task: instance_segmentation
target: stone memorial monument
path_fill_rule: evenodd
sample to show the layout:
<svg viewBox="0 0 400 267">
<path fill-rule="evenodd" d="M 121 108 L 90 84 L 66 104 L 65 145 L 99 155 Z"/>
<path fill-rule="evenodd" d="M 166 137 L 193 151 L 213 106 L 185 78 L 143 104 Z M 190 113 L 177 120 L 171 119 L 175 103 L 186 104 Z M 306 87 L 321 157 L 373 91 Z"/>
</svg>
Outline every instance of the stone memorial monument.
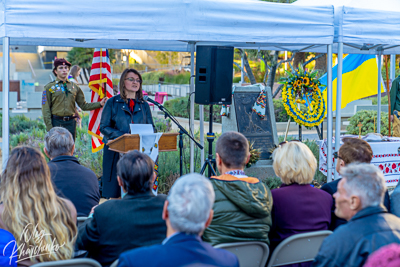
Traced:
<svg viewBox="0 0 400 267">
<path fill-rule="evenodd" d="M 260 159 L 256 164 L 246 170 L 247 175 L 263 179 L 275 176 L 270 158 L 273 147 L 278 144 L 278 139 L 271 91 L 269 87 L 265 87 L 261 85 L 251 85 L 249 86 L 234 86 L 232 102 L 229 115 L 222 117 L 222 132 L 235 131 L 242 133 L 251 143 L 254 143 L 253 148 L 260 149 L 261 154 Z M 265 117 L 262 119 L 259 115 L 252 111 L 252 108 L 258 97 L 262 89 L 266 89 L 267 96 Z"/>
<path fill-rule="evenodd" d="M 261 91 L 264 87 L 260 85 L 253 85 L 249 86 L 234 86 L 234 91 L 232 101 L 232 105 L 230 105 L 230 114 L 226 117 L 222 117 L 222 132 L 231 131 L 236 131 L 242 133 L 252 144 L 254 141 L 254 148 L 262 150 L 260 159 L 264 160 L 269 159 L 271 155 L 270 151 L 278 141 L 274 111 L 271 92 L 269 87 L 266 88 L 267 95 L 266 104 L 266 112 L 263 120 L 259 115 L 252 111 L 252 108 L 258 97 Z"/>
</svg>

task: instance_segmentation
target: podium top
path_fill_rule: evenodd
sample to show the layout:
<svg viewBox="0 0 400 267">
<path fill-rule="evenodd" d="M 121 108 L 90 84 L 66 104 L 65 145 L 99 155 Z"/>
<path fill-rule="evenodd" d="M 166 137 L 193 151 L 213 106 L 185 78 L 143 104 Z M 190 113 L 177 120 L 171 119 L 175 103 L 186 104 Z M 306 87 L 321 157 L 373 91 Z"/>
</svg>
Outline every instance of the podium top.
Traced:
<svg viewBox="0 0 400 267">
<path fill-rule="evenodd" d="M 133 150 L 139 150 L 140 142 L 140 136 L 137 134 L 125 134 L 113 140 L 110 140 L 107 144 L 110 150 L 121 153 L 126 153 Z M 158 142 L 159 146 L 159 152 L 173 151 L 177 151 L 177 137 L 178 133 L 163 133 Z"/>
</svg>

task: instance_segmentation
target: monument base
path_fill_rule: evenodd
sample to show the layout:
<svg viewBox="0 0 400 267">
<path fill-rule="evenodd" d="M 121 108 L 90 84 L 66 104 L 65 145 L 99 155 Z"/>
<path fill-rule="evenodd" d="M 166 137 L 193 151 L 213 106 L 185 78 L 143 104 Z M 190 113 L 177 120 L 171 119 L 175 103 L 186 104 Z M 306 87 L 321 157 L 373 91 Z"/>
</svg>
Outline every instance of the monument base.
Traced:
<svg viewBox="0 0 400 267">
<path fill-rule="evenodd" d="M 251 168 L 246 168 L 245 171 L 246 175 L 250 177 L 254 177 L 260 179 L 260 181 L 262 181 L 269 178 L 276 177 L 272 164 L 273 164 L 272 160 L 260 160 L 255 164 L 250 167 Z"/>
</svg>

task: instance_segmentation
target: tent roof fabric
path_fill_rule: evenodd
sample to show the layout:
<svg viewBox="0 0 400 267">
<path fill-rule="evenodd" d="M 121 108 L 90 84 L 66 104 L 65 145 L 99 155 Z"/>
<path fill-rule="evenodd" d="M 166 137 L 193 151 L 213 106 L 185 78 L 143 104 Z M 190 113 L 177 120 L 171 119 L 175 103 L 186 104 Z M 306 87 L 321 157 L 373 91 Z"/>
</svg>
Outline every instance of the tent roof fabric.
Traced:
<svg viewBox="0 0 400 267">
<path fill-rule="evenodd" d="M 113 2 L 103 0 L 95 1 L 72 0 L 65 2 L 53 2 L 45 0 L 28 1 L 24 0 L 5 0 L 0 8 L 0 37 L 9 36 L 11 45 L 33 45 L 124 48 L 154 50 L 189 51 L 188 43 L 226 45 L 238 47 L 260 47 L 277 49 L 269 44 L 279 44 L 305 46 L 313 44 L 324 45 L 332 43 L 334 31 L 333 26 L 334 11 L 332 6 L 319 6 L 311 7 L 280 4 L 251 0 L 137 0 L 133 2 L 128 0 L 120 0 Z"/>
<path fill-rule="evenodd" d="M 333 5 L 335 12 L 335 31 L 334 42 L 344 42 L 344 53 L 377 54 L 379 49 L 383 49 L 383 54 L 400 54 L 400 29 L 399 25 L 400 15 L 400 6 L 398 0 L 304 0 L 299 0 L 291 4 L 299 6 L 320 6 Z M 334 45 L 334 52 L 336 50 Z"/>
</svg>

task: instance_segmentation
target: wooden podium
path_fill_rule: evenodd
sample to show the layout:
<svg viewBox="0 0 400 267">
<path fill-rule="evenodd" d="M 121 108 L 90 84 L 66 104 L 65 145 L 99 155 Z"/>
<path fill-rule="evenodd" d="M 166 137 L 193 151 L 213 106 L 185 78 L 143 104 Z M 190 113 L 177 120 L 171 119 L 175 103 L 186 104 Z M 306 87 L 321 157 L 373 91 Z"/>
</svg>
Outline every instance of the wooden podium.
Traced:
<svg viewBox="0 0 400 267">
<path fill-rule="evenodd" d="M 118 138 L 110 141 L 107 144 L 110 150 L 121 153 L 126 153 L 132 150 L 139 150 L 140 142 L 140 138 L 138 134 L 124 134 Z M 177 137 L 178 133 L 163 133 L 158 142 L 159 146 L 159 152 L 173 151 L 177 151 Z"/>
</svg>

